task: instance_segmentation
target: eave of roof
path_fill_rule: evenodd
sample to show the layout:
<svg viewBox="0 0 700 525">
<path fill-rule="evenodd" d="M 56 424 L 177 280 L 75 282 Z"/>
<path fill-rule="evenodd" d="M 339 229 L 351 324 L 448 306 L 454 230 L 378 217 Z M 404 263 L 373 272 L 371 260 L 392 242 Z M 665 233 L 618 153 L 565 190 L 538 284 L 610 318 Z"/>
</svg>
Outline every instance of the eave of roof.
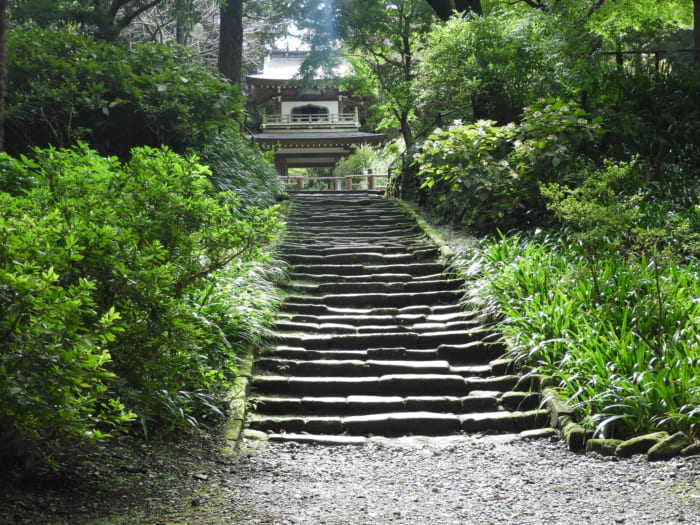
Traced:
<svg viewBox="0 0 700 525">
<path fill-rule="evenodd" d="M 309 52 L 305 51 L 288 52 L 280 51 L 273 51 L 266 57 L 263 71 L 255 74 L 247 75 L 246 79 L 250 82 L 258 84 L 262 83 L 271 85 L 289 82 L 300 83 L 300 69 L 304 59 L 308 56 Z M 315 77 L 314 80 L 336 80 L 349 74 L 349 65 L 345 59 L 340 56 L 341 62 L 333 71 L 335 78 L 323 78 L 323 76 Z"/>
<path fill-rule="evenodd" d="M 335 132 L 326 131 L 322 132 L 296 132 L 263 133 L 252 135 L 257 142 L 283 142 L 287 143 L 302 142 L 353 142 L 357 141 L 362 142 L 380 142 L 385 138 L 385 134 L 381 133 L 370 133 L 357 131 L 343 132 Z"/>
</svg>

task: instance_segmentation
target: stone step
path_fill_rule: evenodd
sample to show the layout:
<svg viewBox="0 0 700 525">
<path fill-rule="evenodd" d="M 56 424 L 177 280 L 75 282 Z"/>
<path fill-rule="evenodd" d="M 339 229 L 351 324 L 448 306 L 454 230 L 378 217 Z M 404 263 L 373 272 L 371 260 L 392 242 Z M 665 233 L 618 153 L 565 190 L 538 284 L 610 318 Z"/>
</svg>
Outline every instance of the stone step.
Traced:
<svg viewBox="0 0 700 525">
<path fill-rule="evenodd" d="M 447 275 L 440 273 L 415 276 L 408 273 L 383 273 L 351 275 L 330 274 L 332 273 L 322 274 L 292 272 L 289 276 L 289 281 L 308 282 L 316 282 L 320 283 L 331 282 L 406 282 L 411 281 L 415 282 L 430 281 L 445 279 L 450 280 L 451 278 Z"/>
<path fill-rule="evenodd" d="M 306 239 L 310 239 L 310 242 L 318 244 L 330 244 L 334 243 L 343 244 L 353 243 L 376 244 L 380 245 L 387 242 L 410 242 L 421 239 L 425 239 L 424 234 L 414 228 L 384 228 L 368 230 L 353 228 L 348 228 L 331 231 L 319 228 L 307 230 L 301 225 L 297 227 L 286 231 L 283 238 L 284 242 L 288 242 L 294 244 L 301 243 Z"/>
<path fill-rule="evenodd" d="M 342 234 L 337 233 L 333 230 L 317 231 L 311 237 L 302 223 L 292 229 L 286 229 L 283 235 L 283 244 L 292 246 L 306 244 L 314 246 L 323 246 L 356 244 L 360 245 L 367 244 L 376 244 L 380 245 L 389 244 L 403 245 L 429 242 L 428 236 L 421 230 L 417 230 L 415 226 L 405 227 L 381 228 L 381 230 L 369 229 L 369 230 L 354 228 L 344 230 Z"/>
<path fill-rule="evenodd" d="M 384 253 L 371 251 L 363 252 L 353 252 L 322 255 L 303 255 L 291 253 L 284 253 L 283 258 L 289 263 L 295 265 L 322 264 L 360 264 L 385 265 L 408 264 L 418 261 L 436 257 L 439 253 L 436 247 L 413 250 L 409 253 Z"/>
<path fill-rule="evenodd" d="M 430 396 L 426 395 L 404 396 L 357 395 L 332 397 L 260 396 L 252 398 L 257 410 L 266 414 L 273 415 L 295 414 L 300 415 L 354 415 L 393 412 L 436 411 L 454 413 L 491 412 L 502 410 L 530 410 L 539 408 L 540 396 L 526 392 L 510 392 L 508 398 L 504 393 L 496 391 L 475 391 L 465 396 Z M 517 395 L 518 401 L 514 401 Z"/>
<path fill-rule="evenodd" d="M 454 366 L 463 365 L 467 366 L 472 365 L 476 366 L 487 364 L 498 374 L 511 373 L 515 368 L 512 360 L 502 358 L 503 350 L 498 345 L 486 344 L 478 340 L 468 345 L 442 345 L 437 348 L 421 349 L 408 349 L 404 347 L 393 347 L 358 349 L 342 350 L 337 349 L 321 350 L 310 350 L 300 346 L 280 345 L 262 349 L 259 359 L 270 358 L 300 360 L 347 359 L 351 360 L 355 359 L 364 360 L 372 359 L 381 360 L 400 360 L 423 361 L 447 360 Z"/>
<path fill-rule="evenodd" d="M 353 307 L 331 306 L 319 303 L 306 302 L 304 303 L 297 303 L 289 300 L 289 298 L 283 303 L 281 311 L 282 315 L 312 315 L 316 316 L 325 315 L 332 315 L 351 316 L 356 315 L 383 316 L 387 315 L 396 316 L 406 314 L 436 314 L 449 313 L 460 311 L 459 307 L 454 304 L 426 305 L 415 305 L 399 307 L 374 307 L 370 306 L 364 307 Z"/>
<path fill-rule="evenodd" d="M 494 375 L 489 364 L 452 366 L 447 360 L 420 360 L 412 361 L 408 360 L 346 359 L 309 359 L 305 360 L 268 357 L 257 359 L 256 368 L 258 372 L 299 376 L 305 375 L 312 376 L 336 376 L 340 375 L 349 376 L 366 376 L 408 373 L 431 373 L 456 374 L 466 377 Z"/>
<path fill-rule="evenodd" d="M 414 262 L 405 264 L 330 264 L 325 262 L 318 264 L 295 264 L 294 272 L 319 275 L 326 274 L 331 274 L 343 276 L 361 276 L 374 273 L 405 273 L 415 277 L 430 275 L 441 273 L 444 269 L 442 264 L 431 262 L 422 262 L 418 263 Z"/>
<path fill-rule="evenodd" d="M 399 308 L 409 306 L 423 306 L 439 304 L 454 304 L 459 302 L 464 293 L 459 290 L 444 290 L 409 293 L 405 292 L 385 293 L 376 292 L 370 293 L 331 293 L 317 296 L 296 294 L 288 295 L 286 300 L 287 304 L 305 304 L 330 306 L 380 308 Z"/>
<path fill-rule="evenodd" d="M 283 289 L 288 291 L 306 295 L 312 295 L 363 294 L 380 293 L 385 294 L 407 293 L 412 294 L 426 292 L 457 291 L 463 286 L 463 281 L 456 279 L 439 279 L 433 280 L 391 281 L 361 281 L 349 282 L 333 281 L 318 283 L 297 282 L 293 281 L 283 285 Z"/>
<path fill-rule="evenodd" d="M 431 245 L 424 242 L 390 243 L 354 243 L 345 241 L 346 243 L 301 244 L 291 243 L 284 243 L 278 249 L 285 253 L 299 255 L 317 255 L 322 256 L 342 254 L 352 254 L 360 252 L 377 252 L 385 254 L 408 253 L 418 250 L 433 248 Z"/>
<path fill-rule="evenodd" d="M 527 411 L 503 411 L 460 414 L 424 411 L 379 413 L 351 416 L 256 416 L 248 420 L 249 427 L 259 431 L 278 433 L 282 432 L 289 433 L 330 434 L 399 436 L 406 435 L 443 435 L 459 433 L 498 432 L 516 433 L 546 425 L 548 421 L 548 412 L 544 410 L 531 410 Z"/>
<path fill-rule="evenodd" d="M 312 396 L 258 396 L 251 398 L 257 410 L 272 415 L 292 414 L 305 415 L 312 414 L 317 415 L 322 414 L 327 416 L 368 414 L 392 412 L 437 411 L 455 413 L 494 412 L 495 411 L 526 411 L 540 408 L 541 396 L 537 393 L 522 391 L 501 392 L 497 391 L 473 391 L 465 396 L 439 396 L 417 395 L 413 396 L 383 395 L 361 395 L 316 397 Z"/>
<path fill-rule="evenodd" d="M 339 213 L 324 215 L 306 215 L 295 220 L 289 222 L 292 232 L 296 228 L 307 227 L 313 229 L 333 230 L 337 231 L 344 228 L 365 229 L 369 231 L 379 228 L 385 228 L 394 230 L 399 229 L 413 229 L 417 231 L 415 222 L 410 222 L 404 214 L 384 212 L 361 217 L 357 217 L 356 213 L 349 213 L 343 214 Z"/>
<path fill-rule="evenodd" d="M 300 346 L 309 350 L 352 350 L 383 347 L 388 348 L 400 347 L 421 349 L 438 348 L 442 347 L 444 352 L 450 354 L 450 349 L 454 349 L 454 354 L 458 354 L 462 346 L 471 342 L 478 341 L 469 330 L 446 330 L 445 331 L 413 332 L 408 331 L 359 334 L 329 334 L 319 333 L 315 334 L 301 333 L 273 332 L 272 335 L 282 344 L 290 346 Z"/>
<path fill-rule="evenodd" d="M 478 326 L 482 323 L 470 312 L 455 310 L 454 312 L 442 313 L 400 313 L 393 315 L 386 314 L 382 315 L 360 314 L 356 313 L 343 315 L 311 315 L 280 312 L 278 316 L 279 321 L 297 323 L 308 323 L 314 329 L 319 329 L 323 323 L 332 323 L 355 326 L 370 325 L 414 325 L 418 323 L 446 323 L 459 322 L 468 323 L 474 326 Z"/>
<path fill-rule="evenodd" d="M 486 377 L 464 377 L 458 374 L 440 373 L 398 373 L 378 376 L 298 376 L 276 375 L 256 375 L 252 377 L 253 392 L 257 395 L 329 396 L 368 395 L 466 395 L 473 391 L 487 390 L 504 392 L 513 390 L 517 387 L 523 388 L 527 386 L 521 384 L 521 376 L 513 375 Z"/>
<path fill-rule="evenodd" d="M 351 335 L 395 333 L 405 332 L 424 333 L 440 332 L 461 330 L 466 331 L 474 327 L 476 323 L 475 321 L 456 321 L 445 323 L 413 323 L 394 318 L 394 323 L 398 322 L 402 324 L 388 324 L 381 322 L 372 325 L 370 321 L 357 325 L 345 323 L 309 323 L 279 320 L 275 326 L 275 333 L 279 336 L 287 332 L 306 332 L 311 335 L 322 334 L 335 335 L 344 334 Z"/>
</svg>

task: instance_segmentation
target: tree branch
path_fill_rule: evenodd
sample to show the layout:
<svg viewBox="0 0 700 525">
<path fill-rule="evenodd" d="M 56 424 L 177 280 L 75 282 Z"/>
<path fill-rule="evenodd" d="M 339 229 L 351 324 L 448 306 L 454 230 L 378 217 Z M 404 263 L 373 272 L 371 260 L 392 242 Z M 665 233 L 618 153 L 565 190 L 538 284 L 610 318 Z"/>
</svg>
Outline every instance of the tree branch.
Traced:
<svg viewBox="0 0 700 525">
<path fill-rule="evenodd" d="M 125 15 L 122 19 L 118 21 L 116 25 L 121 29 L 125 28 L 134 19 L 144 12 L 154 7 L 162 2 L 164 0 L 152 0 L 144 5 Z"/>
<path fill-rule="evenodd" d="M 585 17 L 585 20 L 589 18 L 594 14 L 601 8 L 605 1 L 606 0 L 596 0 L 596 1 L 589 9 Z"/>
</svg>

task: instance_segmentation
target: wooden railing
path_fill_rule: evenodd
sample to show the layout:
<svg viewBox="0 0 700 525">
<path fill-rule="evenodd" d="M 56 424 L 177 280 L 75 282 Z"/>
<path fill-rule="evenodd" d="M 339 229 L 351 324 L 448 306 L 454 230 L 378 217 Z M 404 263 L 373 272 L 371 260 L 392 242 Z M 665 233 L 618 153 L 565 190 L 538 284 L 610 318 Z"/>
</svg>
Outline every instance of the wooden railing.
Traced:
<svg viewBox="0 0 700 525">
<path fill-rule="evenodd" d="M 388 181 L 389 174 L 352 174 L 354 175 L 314 177 L 294 176 L 281 177 L 287 191 L 302 191 L 306 190 L 323 191 L 366 190 L 384 190 Z"/>
<path fill-rule="evenodd" d="M 359 127 L 359 124 L 357 112 L 351 113 L 308 115 L 263 115 L 262 128 L 266 130 L 275 129 L 285 129 L 302 128 L 306 129 L 313 128 L 354 128 Z"/>
</svg>

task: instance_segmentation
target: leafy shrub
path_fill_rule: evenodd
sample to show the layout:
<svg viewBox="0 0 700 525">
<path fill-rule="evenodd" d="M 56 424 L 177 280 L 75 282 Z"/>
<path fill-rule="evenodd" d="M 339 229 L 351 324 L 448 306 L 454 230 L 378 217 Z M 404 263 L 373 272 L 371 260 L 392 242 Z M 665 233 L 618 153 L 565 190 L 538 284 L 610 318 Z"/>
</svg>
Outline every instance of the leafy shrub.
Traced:
<svg viewBox="0 0 700 525">
<path fill-rule="evenodd" d="M 700 124 L 700 102 L 693 95 L 700 84 L 700 70 L 692 65 L 664 62 L 658 65 L 647 57 L 639 57 L 635 60 L 627 62 L 625 67 L 614 68 L 605 64 L 601 65 L 595 90 L 591 90 L 591 109 L 604 118 L 609 130 L 603 145 L 606 156 L 622 160 L 637 156 L 648 163 L 647 183 L 654 182 L 671 191 L 679 191 L 683 186 L 696 182 L 700 171 L 700 144 L 695 131 Z"/>
<path fill-rule="evenodd" d="M 221 191 L 235 191 L 243 204 L 251 206 L 267 207 L 274 203 L 275 199 L 282 193 L 282 185 L 276 170 L 266 162 L 260 151 L 249 143 L 238 130 L 231 126 L 226 126 L 200 148 L 202 160 L 212 171 L 210 178 L 217 189 Z"/>
<path fill-rule="evenodd" d="M 147 145 L 155 147 L 167 145 L 181 153 L 186 147 L 200 147 L 234 119 L 239 119 L 243 108 L 239 93 L 213 69 L 204 65 L 190 52 L 181 47 L 150 44 L 137 45 L 130 49 L 122 45 L 95 40 L 88 36 L 74 33 L 69 29 L 26 29 L 12 32 L 9 42 L 8 89 L 6 121 L 6 150 L 14 154 L 24 153 L 31 146 L 70 146 L 83 139 L 104 154 L 115 154 L 125 159 L 132 147 Z"/>
<path fill-rule="evenodd" d="M 700 381 L 695 371 L 700 361 L 699 305 L 694 292 L 699 269 L 696 262 L 661 267 L 658 262 L 645 258 L 602 257 L 593 268 L 577 245 L 568 243 L 566 237 L 556 238 L 540 233 L 532 237 L 514 236 L 484 241 L 476 253 L 462 259 L 462 266 L 471 268 L 471 277 L 478 283 L 472 305 L 489 305 L 499 316 L 498 328 L 511 350 L 533 374 L 552 378 L 558 386 L 561 395 L 579 409 L 580 416 L 600 434 L 608 436 L 627 436 L 657 429 L 689 432 L 700 420 Z M 596 273 L 597 287 L 591 284 L 591 271 Z"/>
<path fill-rule="evenodd" d="M 237 347 L 196 308 L 190 299 L 211 285 L 211 273 L 260 258 L 262 249 L 277 227 L 274 208 L 266 210 L 241 206 L 234 192 L 215 192 L 207 172 L 195 156 L 181 157 L 167 149 L 137 148 L 127 163 L 103 157 L 81 145 L 71 150 L 37 149 L 33 159 L 3 159 L 0 191 L 9 213 L 2 218 L 0 264 L 3 337 L 2 341 L 2 427 L 35 444 L 58 434 L 72 437 L 96 432 L 104 423 L 118 423 L 128 416 L 118 399 L 145 424 L 153 421 L 190 421 L 217 409 L 213 397 L 234 378 Z"/>
<path fill-rule="evenodd" d="M 425 141 L 414 158 L 419 170 L 422 188 L 429 190 L 428 205 L 435 208 L 438 215 L 449 221 L 482 231 L 499 227 L 505 229 L 525 224 L 527 215 L 544 211 L 544 201 L 540 195 L 539 184 L 553 181 L 570 181 L 576 179 L 581 163 L 586 162 L 587 156 L 581 155 L 589 145 L 595 142 L 601 133 L 599 120 L 588 120 L 584 111 L 573 102 L 543 100 L 525 109 L 521 123 L 497 127 L 493 121 L 481 121 L 467 126 L 457 122 L 447 130 L 439 129 Z"/>
<path fill-rule="evenodd" d="M 461 262 L 460 267 L 472 268 L 469 277 L 479 284 L 473 287 L 472 300 L 491 314 L 514 354 L 536 374 L 555 378 L 562 393 L 601 434 L 625 436 L 656 429 L 689 431 L 699 420 L 700 383 L 694 370 L 700 362 L 700 306 L 697 300 L 699 214 L 697 207 L 682 209 L 659 204 L 637 184 L 645 167 L 636 163 L 607 163 L 605 169 L 588 174 L 584 183 L 572 189 L 555 183 L 542 188 L 552 210 L 565 227 L 560 236 L 518 235 L 484 242 L 476 255 Z"/>
<path fill-rule="evenodd" d="M 561 27 L 552 22 L 553 15 L 531 10 L 517 12 L 496 10 L 481 17 L 455 17 L 431 31 L 421 56 L 419 71 L 421 93 L 417 102 L 427 113 L 438 113 L 451 119 L 461 119 L 468 121 L 487 119 L 503 124 L 516 120 L 522 108 L 531 104 L 541 97 L 573 97 L 579 91 L 570 84 L 574 78 L 572 53 L 561 33 Z"/>
<path fill-rule="evenodd" d="M 0 221 L 0 379 L 0 455 L 23 455 L 33 448 L 32 442 L 58 437 L 79 440 L 104 438 L 107 427 L 125 422 L 131 417 L 117 398 L 107 394 L 116 376 L 107 368 L 110 357 L 108 348 L 123 329 L 119 314 L 111 308 L 98 312 L 93 296 L 97 283 L 84 277 L 69 283 L 62 282 L 62 271 L 81 259 L 82 251 L 74 235 L 63 236 L 59 213 L 36 214 L 6 193 L 0 193 L 0 205 L 3 211 Z"/>
</svg>

